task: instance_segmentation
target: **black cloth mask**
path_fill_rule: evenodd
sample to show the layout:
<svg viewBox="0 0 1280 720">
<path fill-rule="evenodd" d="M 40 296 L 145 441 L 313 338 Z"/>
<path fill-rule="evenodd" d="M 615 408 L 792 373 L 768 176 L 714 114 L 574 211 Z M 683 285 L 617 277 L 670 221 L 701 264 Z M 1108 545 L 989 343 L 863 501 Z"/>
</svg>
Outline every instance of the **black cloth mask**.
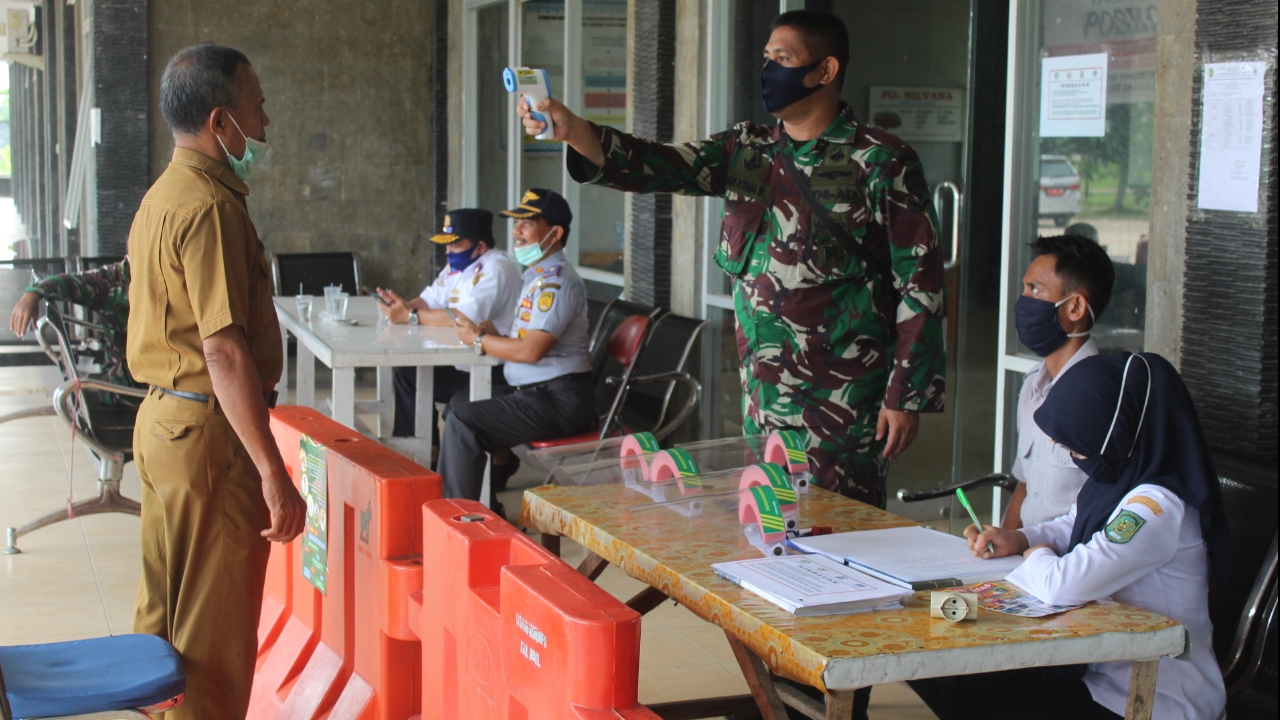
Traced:
<svg viewBox="0 0 1280 720">
<path fill-rule="evenodd" d="M 1176 369 L 1163 357 L 1154 353 L 1119 353 L 1087 357 L 1059 376 L 1041 407 L 1034 414 L 1035 422 L 1050 438 L 1084 457 L 1075 462 L 1089 477 L 1076 498 L 1076 516 L 1068 549 L 1089 540 L 1106 525 L 1113 510 L 1134 487 L 1147 483 L 1163 487 L 1197 510 L 1213 573 L 1224 582 L 1232 572 L 1234 560 L 1218 474 L 1207 448 L 1192 398 Z"/>
<path fill-rule="evenodd" d="M 1016 300 L 1014 310 L 1016 327 L 1020 341 L 1039 357 L 1046 357 L 1064 344 L 1069 337 L 1089 336 L 1089 331 L 1068 334 L 1059 325 L 1057 308 L 1072 298 L 1074 293 L 1056 303 L 1024 295 Z M 1086 302 L 1086 306 L 1092 318 L 1093 312 Z"/>
<path fill-rule="evenodd" d="M 761 89 L 764 106 L 768 112 L 773 113 L 805 98 L 822 88 L 821 84 L 808 88 L 804 83 L 805 77 L 822 63 L 824 59 L 803 67 L 786 67 L 771 60 L 766 61 L 760 73 Z"/>
</svg>

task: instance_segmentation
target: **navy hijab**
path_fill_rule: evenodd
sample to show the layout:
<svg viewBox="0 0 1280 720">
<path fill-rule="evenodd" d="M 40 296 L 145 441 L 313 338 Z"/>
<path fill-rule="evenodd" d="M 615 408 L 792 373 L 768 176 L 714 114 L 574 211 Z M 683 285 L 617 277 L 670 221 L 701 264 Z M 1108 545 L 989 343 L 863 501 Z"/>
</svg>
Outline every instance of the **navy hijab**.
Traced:
<svg viewBox="0 0 1280 720">
<path fill-rule="evenodd" d="M 1116 354 L 1092 356 L 1074 365 L 1056 380 L 1047 398 L 1034 415 L 1035 422 L 1050 438 L 1084 457 L 1075 462 L 1089 477 L 1077 496 L 1075 520 L 1068 549 L 1089 540 L 1106 525 L 1113 510 L 1134 487 L 1147 483 L 1164 487 L 1199 512 L 1201 528 L 1215 575 L 1222 581 L 1231 576 L 1233 557 L 1218 475 L 1206 446 L 1193 401 L 1177 370 L 1166 359 L 1154 353 Z"/>
</svg>

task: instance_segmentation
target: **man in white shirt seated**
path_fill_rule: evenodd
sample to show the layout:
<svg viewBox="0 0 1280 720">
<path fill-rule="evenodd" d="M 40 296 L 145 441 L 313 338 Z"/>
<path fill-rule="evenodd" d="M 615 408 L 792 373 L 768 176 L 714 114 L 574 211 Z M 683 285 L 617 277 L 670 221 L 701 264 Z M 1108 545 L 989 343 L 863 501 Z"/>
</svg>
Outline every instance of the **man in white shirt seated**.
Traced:
<svg viewBox="0 0 1280 720">
<path fill-rule="evenodd" d="M 1083 359 L 1099 353 L 1091 331 L 1110 301 L 1115 277 L 1114 267 L 1105 250 L 1093 239 L 1075 235 L 1038 238 L 1029 245 L 1036 256 L 1023 277 L 1023 292 L 1015 306 L 1016 325 L 1021 343 L 1045 359 L 1026 374 L 1018 400 L 1018 445 L 1012 473 L 1020 482 L 1011 499 L 1002 525 L 1008 531 L 1035 525 L 1068 513 L 1087 477 L 1073 462 L 1068 450 L 1044 433 L 1033 420 L 1033 414 L 1042 404 L 1059 376 Z"/>
<path fill-rule="evenodd" d="M 451 327 L 454 323 L 445 308 L 453 309 L 479 322 L 489 321 L 503 333 L 510 332 L 521 287 L 521 273 L 504 252 L 495 248 L 492 213 L 482 209 L 458 209 L 447 212 L 441 233 L 430 238 L 433 243 L 446 245 L 447 264 L 435 281 L 421 292 L 420 296 L 407 301 L 393 291 L 379 288 L 378 293 L 386 303 L 378 306 L 391 323 Z M 415 436 L 415 400 L 417 385 L 417 367 L 395 368 L 394 381 L 396 399 L 393 435 L 397 437 Z M 434 401 L 446 405 L 456 393 L 469 390 L 469 366 L 439 366 L 434 369 Z M 492 372 L 495 384 L 505 384 L 501 366 L 481 367 L 477 371 Z M 431 436 L 437 445 L 438 431 L 433 420 Z"/>
</svg>

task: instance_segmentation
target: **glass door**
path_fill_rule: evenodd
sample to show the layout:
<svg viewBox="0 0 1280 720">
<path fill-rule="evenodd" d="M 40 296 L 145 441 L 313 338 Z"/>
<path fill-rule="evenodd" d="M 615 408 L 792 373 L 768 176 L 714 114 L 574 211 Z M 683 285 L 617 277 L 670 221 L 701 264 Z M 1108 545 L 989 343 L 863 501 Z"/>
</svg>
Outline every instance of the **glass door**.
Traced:
<svg viewBox="0 0 1280 720">
<path fill-rule="evenodd" d="M 922 415 L 919 439 L 889 470 L 890 498 L 900 489 L 932 488 L 989 471 L 994 438 L 999 280 L 1000 167 L 991 168 L 991 148 L 998 158 L 1003 145 L 1005 25 L 1003 10 L 983 19 L 997 28 L 995 48 L 988 44 L 983 52 L 996 58 L 997 70 L 979 75 L 974 39 L 977 13 L 987 11 L 971 0 L 925 0 L 919 3 L 884 0 L 785 0 L 780 4 L 727 0 L 711 0 L 708 15 L 707 132 L 721 131 L 742 120 L 773 124 L 758 98 L 761 55 L 777 12 L 805 7 L 834 13 L 844 21 L 851 33 L 851 58 L 842 95 L 861 121 L 897 135 L 918 151 L 939 212 L 941 244 L 947 260 L 948 350 L 947 405 L 944 413 Z M 710 437 L 741 432 L 741 404 L 731 291 L 727 277 L 710 261 L 719 227 L 720 202 L 708 201 L 704 209 L 704 314 L 710 321 L 704 353 L 704 386 L 711 388 L 703 410 L 703 433 Z M 903 504 L 891 498 L 891 510 L 948 527 L 949 501 Z M 987 179 L 971 191 L 975 177 Z"/>
<path fill-rule="evenodd" d="M 1023 376 L 1040 360 L 1018 341 L 1011 307 L 1021 291 L 1020 279 L 1031 259 L 1027 244 L 1038 235 L 1070 233 L 1094 238 L 1109 252 L 1117 275 L 1111 303 L 1099 317 L 1092 336 L 1102 352 L 1143 350 L 1144 338 L 1155 87 L 1157 15 L 1153 2 L 1120 0 L 1102 6 L 1089 0 L 1037 0 L 1011 4 L 1008 115 L 1011 123 L 1006 146 L 1005 193 L 1005 233 L 1003 237 L 997 432 L 993 466 L 1006 471 L 1012 466 L 1017 446 L 1016 403 Z"/>
</svg>

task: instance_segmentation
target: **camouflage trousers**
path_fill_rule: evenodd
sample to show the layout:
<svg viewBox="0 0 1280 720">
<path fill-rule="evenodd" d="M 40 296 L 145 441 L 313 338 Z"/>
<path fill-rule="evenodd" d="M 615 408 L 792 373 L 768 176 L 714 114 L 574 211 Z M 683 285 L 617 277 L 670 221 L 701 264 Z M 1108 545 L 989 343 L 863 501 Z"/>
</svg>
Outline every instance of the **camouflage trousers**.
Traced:
<svg viewBox="0 0 1280 720">
<path fill-rule="evenodd" d="M 744 413 L 744 435 L 762 434 L 782 429 L 796 430 L 806 439 L 808 459 L 814 482 L 823 488 L 882 509 L 887 505 L 886 482 L 890 463 L 883 455 L 885 440 L 875 441 L 876 427 L 880 405 L 876 404 L 857 414 L 863 421 L 850 426 L 829 427 L 823 426 L 808 427 L 770 423 L 769 418 L 754 417 L 749 413 Z"/>
</svg>

